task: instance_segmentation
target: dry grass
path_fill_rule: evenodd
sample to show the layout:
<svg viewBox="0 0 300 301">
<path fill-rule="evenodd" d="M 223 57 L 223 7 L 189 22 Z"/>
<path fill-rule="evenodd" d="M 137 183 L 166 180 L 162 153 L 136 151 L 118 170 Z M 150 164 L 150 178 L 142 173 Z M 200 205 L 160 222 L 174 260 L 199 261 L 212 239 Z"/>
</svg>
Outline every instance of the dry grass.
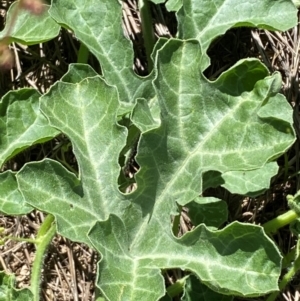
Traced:
<svg viewBox="0 0 300 301">
<path fill-rule="evenodd" d="M 279 71 L 283 79 L 282 91 L 294 109 L 295 129 L 299 138 L 299 68 L 299 25 L 285 33 L 273 32 L 243 28 L 231 30 L 215 42 L 209 51 L 212 63 L 205 73 L 208 78 L 213 79 L 240 59 L 248 57 L 256 57 L 262 60 L 271 72 Z M 77 244 L 57 235 L 53 240 L 45 260 L 41 293 L 41 300 L 94 300 L 94 287 L 97 253 L 82 244 Z M 11 45 L 16 57 L 16 68 L 0 76 L 0 96 L 12 89 L 23 87 L 32 87 L 43 93 L 66 72 L 69 64 L 76 61 L 76 53 L 79 45 L 70 32 L 62 30 L 60 36 L 49 42 L 39 45 L 27 47 L 17 44 Z M 280 172 L 272 181 L 271 188 L 263 195 L 254 199 L 230 194 L 223 189 L 208 191 L 205 194 L 217 196 L 227 201 L 230 209 L 229 221 L 236 220 L 257 224 L 261 224 L 287 210 L 286 195 L 295 193 L 299 188 L 299 145 L 298 140 L 285 156 L 279 159 Z M 0 249 L 0 266 L 6 273 L 15 273 L 18 289 L 30 285 L 30 272 L 36 248 L 31 244 L 9 240 Z M 139 75 L 147 74 L 145 55 L 136 0 L 128 0 L 123 3 L 123 27 L 125 36 L 132 40 L 135 56 L 134 69 Z M 61 159 L 61 146 L 67 143 L 66 137 L 62 135 L 43 145 L 35 146 L 19 155 L 4 166 L 5 169 L 19 170 L 26 162 L 46 158 Z M 33 238 L 44 219 L 44 214 L 36 210 L 26 216 L 15 217 L 1 216 L 0 226 L 6 228 L 6 234 L 21 237 Z M 174 15 L 166 12 L 163 6 L 153 6 L 153 17 L 156 36 L 170 37 L 176 35 L 176 20 Z M 288 229 L 284 228 L 274 238 L 285 254 L 294 248 L 295 240 Z M 299 277 L 295 278 L 278 300 L 299 300 Z M 179 270 L 170 270 L 165 275 L 166 284 L 170 285 L 183 276 L 183 272 Z M 180 236 L 192 227 L 188 217 L 183 213 L 180 222 Z M 0 24 L 4 24 L 5 13 L 11 1 L 2 1 L 0 3 Z M 66 159 L 73 168 L 77 168 L 76 161 L 70 149 Z M 89 62 L 98 71 L 99 65 L 91 54 Z"/>
</svg>

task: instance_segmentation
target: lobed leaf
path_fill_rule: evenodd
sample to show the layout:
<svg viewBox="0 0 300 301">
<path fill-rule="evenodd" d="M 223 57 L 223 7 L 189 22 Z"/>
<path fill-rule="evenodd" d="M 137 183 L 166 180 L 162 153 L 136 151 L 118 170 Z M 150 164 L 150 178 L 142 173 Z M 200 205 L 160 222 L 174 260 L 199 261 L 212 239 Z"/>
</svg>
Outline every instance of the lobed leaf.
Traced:
<svg viewBox="0 0 300 301">
<path fill-rule="evenodd" d="M 122 8 L 119 1 L 115 0 L 90 0 L 88 3 L 81 0 L 53 0 L 50 12 L 51 16 L 61 25 L 74 31 L 77 38 L 86 45 L 88 45 L 89 51 L 93 53 L 100 62 L 103 75 L 108 84 L 115 85 L 118 89 L 121 101 L 128 102 L 134 102 L 135 98 L 145 95 L 149 96 L 152 90 L 146 87 L 150 85 L 150 79 L 140 77 L 135 74 L 132 68 L 133 62 L 133 52 L 131 42 L 125 38 L 122 29 Z"/>
<path fill-rule="evenodd" d="M 232 27 L 256 27 L 271 30 L 276 30 L 285 31 L 297 24 L 297 10 L 292 1 L 254 0 L 249 1 L 227 0 L 197 1 L 199 0 L 184 0 L 182 9 L 177 12 L 178 22 L 178 37 L 182 39 L 189 39 L 194 38 L 199 40 L 202 46 L 203 53 L 205 53 L 212 41 Z M 205 56 L 202 67 L 204 71 L 209 64 L 209 60 Z"/>
<path fill-rule="evenodd" d="M 42 143 L 48 141 L 60 133 L 49 125 L 47 120 L 43 114 L 39 111 L 39 99 L 40 95 L 36 90 L 26 88 L 15 91 L 10 91 L 1 99 L 0 106 L 0 130 L 1 134 L 0 141 L 0 167 L 5 162 L 28 147 L 38 143 Z"/>
<path fill-rule="evenodd" d="M 34 15 L 27 10 L 19 9 L 18 5 L 18 1 L 11 5 L 7 13 L 7 18 L 6 25 L 4 29 L 0 34 L 0 39 L 6 36 L 8 32 L 12 42 L 16 42 L 21 43 L 27 45 L 32 45 L 40 43 L 45 42 L 54 38 L 58 35 L 60 30 L 60 26 L 50 17 L 49 12 L 49 6 L 45 5 L 45 10 L 43 14 L 39 15 Z M 16 17 L 15 12 L 16 10 L 19 10 Z M 12 26 L 11 33 L 9 30 L 10 26 Z"/>
<path fill-rule="evenodd" d="M 208 286 L 223 293 L 247 295 L 261 294 L 262 290 L 276 290 L 277 282 L 275 274 L 280 272 L 280 261 L 275 248 L 262 232 L 259 239 L 252 237 L 250 241 L 262 240 L 271 251 L 263 254 L 270 259 L 261 262 L 261 249 L 258 245 L 253 248 L 257 250 L 256 257 L 248 261 L 250 252 L 243 250 L 243 242 L 235 238 L 234 241 L 242 248 L 241 254 L 231 253 L 249 264 L 240 277 L 249 279 L 246 284 L 230 283 L 227 278 L 236 279 L 239 270 L 224 271 L 226 278 L 224 282 L 211 272 L 224 268 L 225 263 L 206 269 L 204 265 L 198 266 L 186 253 L 185 239 L 193 239 L 193 247 L 188 248 L 189 256 L 194 250 L 198 257 L 203 255 L 206 263 L 214 260 L 220 262 L 216 253 L 210 260 L 206 251 L 211 252 L 211 240 L 201 224 L 198 229 L 179 240 L 173 238 L 170 227 L 165 226 L 171 214 L 176 214 L 175 202 L 184 205 L 194 199 L 202 192 L 201 187 L 202 173 L 208 170 L 218 170 L 223 173 L 234 170 L 245 170 L 262 167 L 271 158 L 284 152 L 294 141 L 294 134 L 291 124 L 284 119 L 270 122 L 269 117 L 260 117 L 259 110 L 275 98 L 280 88 L 280 78 L 276 75 L 259 80 L 251 86 L 242 83 L 248 79 L 241 72 L 252 63 L 244 60 L 244 66 L 239 65 L 223 74 L 222 81 L 209 83 L 203 76 L 199 68 L 201 60 L 201 48 L 196 41 L 169 40 L 158 53 L 157 61 L 158 71 L 154 83 L 161 111 L 161 126 L 143 132 L 139 143 L 137 161 L 141 167 L 136 177 L 138 189 L 132 196 L 134 199 L 131 211 L 124 213 L 123 222 L 113 215 L 107 222 L 99 222 L 90 234 L 93 244 L 104 256 L 99 268 L 99 280 L 98 284 L 111 300 L 116 297 L 113 292 L 122 300 L 129 298 L 141 298 L 142 285 L 138 283 L 145 275 L 144 269 L 149 270 L 149 264 L 158 267 L 153 277 L 146 279 L 147 283 L 151 282 L 153 289 L 149 290 L 149 300 L 153 300 L 153 293 L 158 299 L 165 291 L 159 291 L 159 269 L 177 267 L 194 271 Z M 126 258 L 127 265 L 121 278 L 126 279 L 119 290 L 113 285 L 114 281 L 106 268 L 113 269 L 112 264 L 117 261 Z M 105 236 L 106 231 L 115 239 L 122 237 L 121 245 L 126 245 L 119 253 L 110 246 L 110 239 Z M 267 269 L 263 273 L 275 276 L 268 284 L 265 280 L 252 273 L 259 266 Z M 232 72 L 237 78 L 236 86 L 221 86 L 220 82 L 226 83 L 227 78 L 232 78 Z M 196 231 L 205 232 L 205 247 L 197 250 L 197 243 L 202 244 L 198 239 L 202 236 Z M 242 226 L 236 224 L 230 228 L 225 228 L 222 233 L 228 233 L 229 229 L 240 231 Z M 247 226 L 242 234 L 251 236 L 256 230 Z M 291 108 L 287 108 L 284 102 L 282 106 L 287 115 L 291 116 Z M 263 262 L 278 262 L 273 266 L 264 266 Z M 259 288 L 258 279 L 262 281 L 263 287 Z M 255 68 L 259 68 L 259 63 L 255 62 Z M 207 280 L 208 274 L 213 277 Z M 116 232 L 112 230 L 118 225 Z"/>
<path fill-rule="evenodd" d="M 71 239 L 91 244 L 87 238 L 87 234 L 92 225 L 98 220 L 106 219 L 111 212 L 116 212 L 126 204 L 118 190 L 117 181 L 119 173 L 118 156 L 125 144 L 127 131 L 116 124 L 118 107 L 118 95 L 116 89 L 107 85 L 98 75 L 97 77 L 87 78 L 78 83 L 58 82 L 41 99 L 41 109 L 48 118 L 51 125 L 64 133 L 71 139 L 79 167 L 79 179 L 72 173 L 68 171 L 58 163 L 50 160 L 46 160 L 42 162 L 29 164 L 18 174 L 18 181 L 22 192 L 29 204 L 41 210 L 51 213 L 56 217 L 58 232 Z"/>
<path fill-rule="evenodd" d="M 79 167 L 78 177 L 59 164 L 51 160 L 28 164 L 17 174 L 17 181 L 23 196 L 28 204 L 55 216 L 59 233 L 73 240 L 87 243 L 101 253 L 97 279 L 97 285 L 108 300 L 157 300 L 166 294 L 161 270 L 175 268 L 191 271 L 210 289 L 222 294 L 254 297 L 276 290 L 281 267 L 281 257 L 275 245 L 259 226 L 243 224 L 235 222 L 218 231 L 209 229 L 204 223 L 179 238 L 173 237 L 171 216 L 178 214 L 178 207 L 186 205 L 197 199 L 207 185 L 204 176 L 217 171 L 226 185 L 230 185 L 230 178 L 241 172 L 262 171 L 268 163 L 284 153 L 296 139 L 292 125 L 292 110 L 280 93 L 281 81 L 279 72 L 269 76 L 267 69 L 257 60 L 249 59 L 241 61 L 225 72 L 214 82 L 208 81 L 202 74 L 208 63 L 206 52 L 211 41 L 233 26 L 260 26 L 271 29 L 280 29 L 295 23 L 296 12 L 287 1 L 252 1 L 240 4 L 233 0 L 205 1 L 186 0 L 178 12 L 179 37 L 187 40 L 159 40 L 154 52 L 155 70 L 148 78 L 139 78 L 131 69 L 133 57 L 130 42 L 124 38 L 121 28 L 121 5 L 116 1 L 104 1 L 54 0 L 49 14 L 60 24 L 73 30 L 76 35 L 100 61 L 105 81 L 83 66 L 72 66 L 63 81 L 55 84 L 41 100 L 41 109 L 52 126 L 70 137 Z M 130 119 L 141 132 L 136 159 L 140 167 L 136 177 L 137 188 L 133 193 L 124 195 L 118 190 L 119 156 L 126 144 L 127 130 L 117 124 L 118 116 L 128 112 L 135 105 Z M 268 4 L 270 5 L 264 19 L 255 14 Z M 276 8 L 285 11 L 284 19 L 270 14 Z M 223 215 L 210 225 L 218 228 Z M 196 224 L 205 218 L 194 216 Z M 130 103 L 125 109 L 124 102 Z"/>
<path fill-rule="evenodd" d="M 118 155 L 126 143 L 126 130 L 116 124 L 119 104 L 117 90 L 108 85 L 98 76 L 84 79 L 78 83 L 58 82 L 41 100 L 41 108 L 51 124 L 71 138 L 80 169 L 79 179 L 57 163 L 50 160 L 26 165 L 17 176 L 21 191 L 30 205 L 54 215 L 57 221 L 59 233 L 73 240 L 90 243 L 87 236 L 88 230 L 96 223 L 89 234 L 92 244 L 102 255 L 98 275 L 98 285 L 109 300 L 156 300 L 165 294 L 163 280 L 159 270 L 176 267 L 194 272 L 206 286 L 221 293 L 245 296 L 256 296 L 277 289 L 281 258 L 275 246 L 264 233 L 261 227 L 234 223 L 219 231 L 210 231 L 202 224 L 179 239 L 174 237 L 171 230 L 171 215 L 177 214 L 177 204 L 186 205 L 202 193 L 202 175 L 211 170 L 222 172 L 249 170 L 262 167 L 271 159 L 281 155 L 294 141 L 294 133 L 291 122 L 292 111 L 278 92 L 280 88 L 280 75 L 266 76 L 265 68 L 257 61 L 245 60 L 224 73 L 217 82 L 209 82 L 202 74 L 200 68 L 202 55 L 201 46 L 197 41 L 170 40 L 156 53 L 157 75 L 153 82 L 160 114 L 149 119 L 152 113 L 145 101 L 137 102 L 134 121 L 139 122 L 142 133 L 138 146 L 137 161 L 141 167 L 136 176 L 137 190 L 129 195 L 122 195 L 117 189 L 117 179 L 119 174 Z M 272 106 L 270 102 L 280 106 L 282 113 L 273 117 L 264 107 Z M 254 79 L 249 81 L 244 70 L 254 70 Z M 236 85 L 226 85 L 231 78 L 236 78 Z"/>
<path fill-rule="evenodd" d="M 253 296 L 272 291 L 277 289 L 277 281 L 280 270 L 280 262 L 281 258 L 274 244 L 268 239 L 259 226 L 242 224 L 235 222 L 220 231 L 211 232 L 203 224 L 179 239 L 161 233 L 161 227 L 166 227 L 162 223 L 157 236 L 152 231 L 152 239 L 148 237 L 144 239 L 143 244 L 138 249 L 130 243 L 130 239 L 125 225 L 116 215 L 111 215 L 108 221 L 98 222 L 89 234 L 94 246 L 103 256 L 98 267 L 99 271 L 97 283 L 109 300 L 157 300 L 165 294 L 163 277 L 159 274 L 161 269 L 168 269 L 179 267 L 184 270 L 189 270 L 197 274 L 205 285 L 221 293 L 246 296 Z"/>
</svg>

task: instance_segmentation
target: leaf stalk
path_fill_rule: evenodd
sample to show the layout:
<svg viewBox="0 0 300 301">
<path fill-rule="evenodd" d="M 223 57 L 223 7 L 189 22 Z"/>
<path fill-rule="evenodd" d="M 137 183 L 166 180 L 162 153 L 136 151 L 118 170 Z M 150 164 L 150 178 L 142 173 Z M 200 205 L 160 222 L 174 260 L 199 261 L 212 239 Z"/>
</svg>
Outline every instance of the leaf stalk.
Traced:
<svg viewBox="0 0 300 301">
<path fill-rule="evenodd" d="M 296 257 L 292 266 L 288 271 L 282 278 L 279 284 L 279 291 L 273 292 L 267 299 L 267 301 L 275 301 L 277 298 L 279 294 L 287 285 L 289 283 L 299 270 L 300 268 L 300 259 L 299 252 L 300 246 L 299 237 L 297 243 L 296 249 L 297 247 L 296 256 Z"/>
<path fill-rule="evenodd" d="M 292 209 L 288 211 L 265 223 L 263 226 L 264 229 L 267 234 L 273 234 L 277 232 L 278 230 L 279 229 L 287 225 L 288 225 L 299 217 L 299 215 Z"/>
<path fill-rule="evenodd" d="M 38 232 L 37 237 L 35 242 L 36 246 L 36 251 L 35 258 L 33 264 L 31 278 L 31 284 L 30 288 L 32 292 L 34 297 L 34 301 L 40 301 L 40 289 L 41 277 L 42 267 L 44 262 L 44 258 L 49 245 L 51 242 L 56 232 L 56 226 L 55 221 L 53 216 L 49 214 L 45 219 L 40 228 Z"/>
<path fill-rule="evenodd" d="M 140 15 L 142 26 L 142 31 L 144 42 L 148 66 L 148 71 L 150 74 L 153 68 L 153 62 L 151 56 L 155 43 L 155 38 L 152 25 L 152 18 L 150 5 L 148 0 L 139 0 L 139 3 L 138 1 Z"/>
</svg>

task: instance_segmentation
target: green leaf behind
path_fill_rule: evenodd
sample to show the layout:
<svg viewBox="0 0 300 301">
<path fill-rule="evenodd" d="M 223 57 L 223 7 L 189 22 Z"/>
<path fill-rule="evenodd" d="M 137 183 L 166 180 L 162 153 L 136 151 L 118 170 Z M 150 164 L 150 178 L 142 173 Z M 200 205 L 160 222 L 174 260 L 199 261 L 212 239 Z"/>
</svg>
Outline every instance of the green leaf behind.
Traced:
<svg viewBox="0 0 300 301">
<path fill-rule="evenodd" d="M 6 161 L 30 146 L 39 143 L 44 143 L 60 133 L 49 125 L 47 120 L 43 114 L 39 111 L 39 99 L 40 95 L 36 90 L 25 88 L 15 91 L 10 91 L 1 99 L 0 106 L 0 131 L 1 135 L 0 152 L 0 166 Z"/>
<path fill-rule="evenodd" d="M 0 301 L 29 301 L 33 300 L 33 296 L 30 290 L 29 289 L 25 289 L 19 290 L 14 287 L 15 283 L 15 279 L 14 275 L 10 275 L 3 273 L 5 272 L 0 272 Z"/>
<path fill-rule="evenodd" d="M 210 290 L 207 286 L 203 285 L 195 276 L 191 275 L 186 281 L 185 285 L 184 294 L 182 298 L 180 299 L 183 301 L 193 301 L 197 300 L 206 301 L 229 301 L 233 300 L 233 297 L 219 294 L 214 291 Z"/>
<path fill-rule="evenodd" d="M 217 229 L 227 220 L 228 214 L 227 206 L 226 202 L 216 198 L 210 197 L 198 197 L 192 202 L 184 206 L 188 209 L 188 214 L 194 226 L 204 223 L 208 228 L 213 229 Z"/>
<path fill-rule="evenodd" d="M 16 42 L 21 43 L 27 45 L 32 45 L 40 43 L 45 42 L 54 38 L 58 35 L 60 30 L 60 26 L 51 18 L 48 12 L 49 10 L 49 6 L 45 5 L 45 12 L 40 15 L 34 15 L 27 10 L 20 9 L 17 13 L 17 16 L 14 15 L 17 8 L 18 10 L 18 2 L 14 2 L 10 7 L 7 13 L 7 18 L 6 25 L 4 29 L 0 34 L 0 39 L 6 35 L 11 24 L 13 24 L 12 31 L 8 34 L 11 38 L 11 42 Z"/>
<path fill-rule="evenodd" d="M 17 215 L 26 214 L 30 212 L 33 208 L 26 203 L 22 195 L 18 189 L 17 181 L 15 177 L 15 173 L 11 171 L 7 171 L 0 174 L 0 180 L 1 184 L 0 195 L 0 212 L 9 215 Z"/>
</svg>

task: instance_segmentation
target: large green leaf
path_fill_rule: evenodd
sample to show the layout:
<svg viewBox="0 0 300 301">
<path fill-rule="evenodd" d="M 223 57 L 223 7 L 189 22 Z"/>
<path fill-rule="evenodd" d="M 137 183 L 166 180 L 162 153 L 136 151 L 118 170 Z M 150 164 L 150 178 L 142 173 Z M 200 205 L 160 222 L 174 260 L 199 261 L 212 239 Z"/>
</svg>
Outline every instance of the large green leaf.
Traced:
<svg viewBox="0 0 300 301">
<path fill-rule="evenodd" d="M 162 233 L 163 223 L 157 228 L 159 235 L 155 235 L 153 230 L 151 239 L 148 235 L 143 241 L 143 244 L 138 245 L 130 240 L 125 224 L 116 216 L 112 215 L 108 221 L 100 222 L 91 230 L 90 237 L 96 249 L 100 251 L 103 257 L 98 267 L 99 271 L 97 282 L 104 293 L 109 300 L 157 300 L 164 295 L 164 283 L 159 271 L 162 269 L 178 267 L 189 270 L 197 274 L 206 285 L 220 293 L 235 295 L 253 296 L 277 289 L 277 281 L 280 270 L 280 262 L 281 258 L 276 248 L 266 236 L 261 227 L 234 222 L 221 231 L 217 232 L 211 232 L 203 224 L 191 232 L 186 234 L 180 239 L 176 239 L 170 234 Z M 142 236 L 141 231 L 137 235 Z"/>
<path fill-rule="evenodd" d="M 95 221 L 106 219 L 111 212 L 116 212 L 126 204 L 118 190 L 117 181 L 120 170 L 118 163 L 118 156 L 125 144 L 127 130 L 116 125 L 118 106 L 118 95 L 116 89 L 107 85 L 98 77 L 88 78 L 78 83 L 74 84 L 67 82 L 57 82 L 48 93 L 41 98 L 41 108 L 48 117 L 51 125 L 61 130 L 71 139 L 80 170 L 80 181 L 58 163 L 47 159 L 41 163 L 28 165 L 19 176 L 19 183 L 27 201 L 35 207 L 48 212 L 53 212 L 57 221 L 58 232 L 72 239 L 90 244 L 86 234 Z"/>
<path fill-rule="evenodd" d="M 184 205 L 197 198 L 202 191 L 202 175 L 211 169 L 221 173 L 240 170 L 250 170 L 262 167 L 270 160 L 282 154 L 294 141 L 294 132 L 292 126 L 292 110 L 280 94 L 280 75 L 267 76 L 265 67 L 256 60 L 244 60 L 226 72 L 215 82 L 209 82 L 202 74 L 200 68 L 202 56 L 201 47 L 197 41 L 170 40 L 157 52 L 157 75 L 153 85 L 156 91 L 160 114 L 160 123 L 156 113 L 151 120 L 151 110 L 145 101 L 140 101 L 135 108 L 135 115 L 142 132 L 138 147 L 137 161 L 141 167 L 136 176 L 137 190 L 128 195 L 123 195 L 116 189 L 119 171 L 118 156 L 126 142 L 126 130 L 116 124 L 119 105 L 117 90 L 107 85 L 100 77 L 87 78 L 78 83 L 58 82 L 41 100 L 41 108 L 53 126 L 63 132 L 71 139 L 80 170 L 79 179 L 51 160 L 26 165 L 17 177 L 21 191 L 29 204 L 54 215 L 57 221 L 59 233 L 74 240 L 89 243 L 86 232 L 96 223 L 89 234 L 92 244 L 102 255 L 98 276 L 98 285 L 109 300 L 157 300 L 165 294 L 163 281 L 159 270 L 176 267 L 194 272 L 204 284 L 221 293 L 248 296 L 257 296 L 277 289 L 281 258 L 275 246 L 264 233 L 261 227 L 234 223 L 219 231 L 212 231 L 202 224 L 179 239 L 174 237 L 171 230 L 171 215 L 177 214 L 177 204 Z M 249 79 L 244 72 L 248 70 L 258 70 Z M 274 102 L 281 112 L 272 117 Z M 234 77 L 236 85 L 227 85 Z"/>
<path fill-rule="evenodd" d="M 139 145 L 137 160 L 141 167 L 137 177 L 138 189 L 134 203 L 141 206 L 140 218 L 136 207 L 131 211 L 130 218 L 121 220 L 114 215 L 107 221 L 98 223 L 91 233 L 92 242 L 104 256 L 99 268 L 98 284 L 112 301 L 116 298 L 137 300 L 141 298 L 142 280 L 150 266 L 158 268 L 146 278 L 153 289 L 149 290 L 149 300 L 154 300 L 153 294 L 158 298 L 162 296 L 159 269 L 177 267 L 194 271 L 204 283 L 223 293 L 247 295 L 256 295 L 261 290 L 275 290 L 277 285 L 276 274 L 280 270 L 279 257 L 267 237 L 251 226 L 234 224 L 219 232 L 218 241 L 224 234 L 224 241 L 233 241 L 240 246 L 241 253 L 230 246 L 223 246 L 237 260 L 227 266 L 229 257 L 211 251 L 210 245 L 216 232 L 210 232 L 200 225 L 197 229 L 178 240 L 173 237 L 170 228 L 166 226 L 166 222 L 176 211 L 175 202 L 184 205 L 201 193 L 201 176 L 204 171 L 212 169 L 222 172 L 233 170 L 246 170 L 263 166 L 268 160 L 284 152 L 294 141 L 293 129 L 290 122 L 293 111 L 282 102 L 282 109 L 286 111 L 289 120 L 264 115 L 260 112 L 274 99 L 281 101 L 281 96 L 276 94 L 280 88 L 280 79 L 277 74 L 261 79 L 251 85 L 246 85 L 246 79 L 241 72 L 251 66 L 251 61 L 245 61 L 222 75 L 223 84 L 234 74 L 237 80 L 234 85 L 227 86 L 209 82 L 203 76 L 199 68 L 201 61 L 201 48 L 197 42 L 191 41 L 186 42 L 171 40 L 159 51 L 157 77 L 154 83 L 161 109 L 162 120 L 160 128 L 149 130 L 143 133 Z M 256 250 L 258 254 L 249 260 L 250 250 L 244 250 L 245 237 L 238 239 L 240 230 L 245 235 L 251 235 L 252 251 Z M 118 272 L 123 280 L 121 289 L 112 285 L 114 275 Z M 234 284 L 227 279 L 244 279 L 245 277 L 250 281 L 240 285 Z M 126 262 L 121 272 L 119 266 L 112 268 L 112 262 Z M 241 259 L 251 265 L 243 269 L 238 266 Z M 263 266 L 268 270 L 274 282 L 260 270 Z M 269 257 L 268 266 L 264 265 L 264 256 Z M 138 223 L 142 216 L 149 215 L 142 223 Z M 205 243 L 198 239 L 202 236 L 208 238 Z M 209 262 L 216 262 L 213 268 L 207 266 Z M 260 244 L 263 240 L 268 250 Z M 233 234 L 232 238 L 226 237 L 228 233 Z M 117 241 L 120 241 L 120 247 L 116 248 Z M 211 273 L 222 270 L 218 275 Z M 277 264 L 269 266 L 270 261 Z M 254 269 L 259 273 L 254 276 Z M 224 274 L 224 282 L 220 278 Z M 259 63 L 254 65 L 259 69 Z M 260 284 L 256 283 L 259 278 Z"/>
<path fill-rule="evenodd" d="M 50 40 L 54 38 L 58 35 L 60 30 L 60 26 L 51 18 L 48 12 L 49 6 L 45 5 L 45 10 L 43 14 L 39 15 L 34 15 L 27 10 L 20 9 L 16 16 L 15 12 L 18 8 L 18 1 L 12 4 L 7 13 L 7 19 L 6 26 L 0 34 L 0 39 L 3 38 L 9 31 L 9 35 L 11 38 L 11 42 L 17 42 L 28 45 L 36 44 Z M 11 31 L 8 30 L 12 24 L 13 27 Z"/>
<path fill-rule="evenodd" d="M 281 86 L 281 79 L 278 73 L 269 76 L 267 69 L 257 60 L 250 59 L 241 61 L 224 73 L 214 82 L 208 81 L 201 73 L 208 63 L 206 52 L 211 41 L 233 26 L 260 26 L 273 29 L 282 29 L 295 23 L 296 10 L 286 1 L 253 1 L 241 4 L 234 1 L 184 1 L 184 6 L 179 12 L 179 37 L 198 40 L 161 40 L 155 50 L 155 72 L 146 79 L 139 78 L 132 71 L 133 56 L 130 42 L 124 38 L 121 28 L 121 7 L 118 1 L 104 1 L 54 0 L 50 13 L 57 22 L 73 30 L 76 35 L 100 61 L 105 81 L 91 71 L 79 66 L 70 69 L 63 81 L 55 84 L 47 94 L 41 98 L 41 109 L 53 127 L 66 134 L 72 142 L 80 170 L 78 178 L 56 162 L 49 160 L 26 165 L 17 176 L 19 187 L 28 204 L 55 216 L 59 233 L 73 240 L 93 245 L 102 255 L 97 278 L 97 285 L 108 300 L 157 300 L 166 294 L 161 269 L 179 268 L 193 272 L 209 288 L 223 294 L 246 296 L 256 296 L 276 290 L 281 266 L 281 257 L 276 247 L 259 226 L 233 223 L 218 231 L 209 229 L 204 223 L 179 238 L 173 236 L 171 217 L 177 214 L 178 206 L 189 204 L 203 192 L 203 176 L 213 170 L 221 175 L 263 169 L 267 163 L 284 153 L 293 142 L 292 111 L 279 91 Z M 127 130 L 116 123 L 122 101 L 136 105 L 130 119 L 141 132 L 136 159 L 140 167 L 136 177 L 137 188 L 133 193 L 125 195 L 118 190 L 119 156 L 126 143 Z M 270 15 L 275 8 L 286 11 L 284 18 Z M 263 19 L 256 13 L 270 4 Z M 219 226 L 219 220 L 212 226 Z M 179 2 L 171 2 L 175 7 Z M 290 16 L 291 22 L 285 21 Z"/>
<path fill-rule="evenodd" d="M 280 75 L 276 73 L 262 79 L 263 72 L 257 72 L 256 83 L 244 76 L 244 71 L 251 70 L 253 60 L 245 60 L 226 72 L 215 82 L 208 82 L 199 69 L 201 62 L 201 48 L 196 41 L 188 41 L 170 40 L 160 52 L 158 63 L 159 68 L 158 75 L 154 83 L 159 100 L 162 114 L 162 125 L 159 132 L 167 131 L 168 140 L 163 136 L 156 138 L 160 142 L 155 149 L 156 157 L 163 157 L 158 153 L 164 142 L 168 150 L 163 152 L 166 156 L 161 163 L 166 164 L 169 160 L 175 168 L 174 172 L 177 178 L 181 180 L 181 175 L 186 174 L 191 171 L 193 175 L 201 171 L 195 166 L 201 166 L 201 170 L 217 170 L 221 172 L 232 170 L 246 170 L 261 167 L 268 161 L 282 154 L 294 141 L 294 131 L 292 125 L 292 109 L 286 102 L 282 95 L 277 93 L 281 87 Z M 254 61 L 255 68 L 265 69 L 259 62 Z M 235 85 L 227 85 L 232 80 L 234 73 Z M 273 115 L 275 106 L 280 113 Z M 194 184 L 199 186 L 196 179 Z M 151 130 L 147 136 L 151 137 Z M 172 182 L 174 186 L 178 183 Z M 191 181 L 189 187 L 193 186 Z"/>
<path fill-rule="evenodd" d="M 36 90 L 25 88 L 15 91 L 10 91 L 1 99 L 0 106 L 0 131 L 1 135 L 0 140 L 0 167 L 6 161 L 25 149 L 37 143 L 42 143 L 56 136 L 59 132 L 49 126 L 48 122 L 44 115 L 39 111 L 39 99 L 40 95 Z"/>
<path fill-rule="evenodd" d="M 213 40 L 224 33 L 229 29 L 233 27 L 240 27 L 244 26 L 256 27 L 273 30 L 279 30 L 283 31 L 289 29 L 297 24 L 297 10 L 292 1 L 288 0 L 275 1 L 273 0 L 253 0 L 249 1 L 229 0 L 213 0 L 209 1 L 189 0 L 184 0 L 182 9 L 178 11 L 178 37 L 184 39 L 197 38 L 201 43 L 204 54 Z M 209 61 L 206 57 L 201 65 L 204 69 L 209 65 Z"/>
<path fill-rule="evenodd" d="M 121 101 L 130 102 L 134 102 L 135 98 L 148 94 L 153 93 L 149 87 L 151 87 L 149 79 L 142 78 L 136 75 L 133 70 L 133 49 L 130 41 L 125 38 L 122 29 L 122 9 L 119 0 L 91 0 L 87 2 L 80 0 L 53 0 L 50 12 L 51 16 L 60 24 L 73 30 L 77 38 L 85 44 L 93 54 L 97 57 L 101 64 L 102 73 L 109 84 L 117 86 Z"/>
</svg>

